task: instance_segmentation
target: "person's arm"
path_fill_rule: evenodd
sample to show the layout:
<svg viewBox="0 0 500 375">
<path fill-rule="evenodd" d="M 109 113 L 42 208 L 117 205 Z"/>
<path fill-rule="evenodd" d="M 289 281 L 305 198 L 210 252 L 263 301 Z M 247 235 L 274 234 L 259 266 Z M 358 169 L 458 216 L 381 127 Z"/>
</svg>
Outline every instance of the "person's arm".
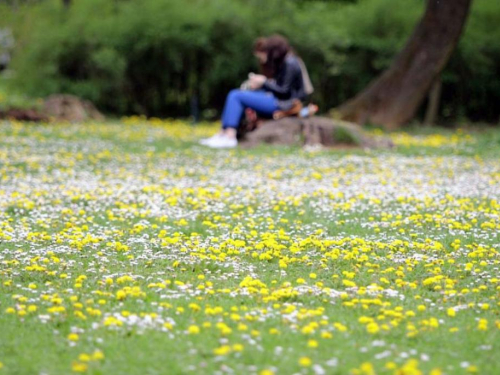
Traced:
<svg viewBox="0 0 500 375">
<path fill-rule="evenodd" d="M 296 66 L 296 64 L 285 62 L 286 66 L 284 67 L 285 69 L 284 76 L 282 84 L 278 84 L 272 80 L 266 80 L 263 85 L 262 88 L 267 91 L 272 92 L 276 97 L 280 98 L 289 99 L 291 92 L 291 88 L 295 78 L 300 71 L 300 67 Z"/>
</svg>

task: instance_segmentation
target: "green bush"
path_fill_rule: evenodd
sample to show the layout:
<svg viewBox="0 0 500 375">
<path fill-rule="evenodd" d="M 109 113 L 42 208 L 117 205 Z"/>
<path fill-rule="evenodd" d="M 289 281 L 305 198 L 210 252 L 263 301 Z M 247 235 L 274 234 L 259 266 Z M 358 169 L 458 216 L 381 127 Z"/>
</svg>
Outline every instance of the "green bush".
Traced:
<svg viewBox="0 0 500 375">
<path fill-rule="evenodd" d="M 41 96 L 56 92 L 69 92 L 89 99 L 105 110 L 118 113 L 143 113 L 149 115 L 176 115 L 188 113 L 190 100 L 195 95 L 200 97 L 202 106 L 209 107 L 214 103 L 214 97 L 219 98 L 252 68 L 253 61 L 249 48 L 253 38 L 240 15 L 244 13 L 242 4 L 227 0 L 215 3 L 201 0 L 181 1 L 160 1 L 152 0 L 116 3 L 103 0 L 89 0 L 75 3 L 68 11 L 53 3 L 44 3 L 37 7 L 31 7 L 27 13 L 25 22 L 35 19 L 36 25 L 21 35 L 23 47 L 18 50 L 14 63 L 17 74 L 16 85 L 31 94 Z"/>
<path fill-rule="evenodd" d="M 443 100 L 442 117 L 450 120 L 459 118 L 480 121 L 498 121 L 500 112 L 496 103 L 500 103 L 500 42 L 500 27 L 500 2 L 493 0 L 474 0 L 471 13 L 465 30 L 456 52 L 443 75 Z"/>
<path fill-rule="evenodd" d="M 17 74 L 14 83 L 16 87 L 32 95 L 41 96 L 56 92 L 72 93 L 92 100 L 103 110 L 118 114 L 138 113 L 153 116 L 187 116 L 190 112 L 191 99 L 197 98 L 202 109 L 221 109 L 227 92 L 244 80 L 248 72 L 258 69 L 250 51 L 252 41 L 258 36 L 279 32 L 289 37 L 292 44 L 308 65 L 316 91 L 313 99 L 324 109 L 332 108 L 355 94 L 388 66 L 411 32 L 423 11 L 424 2 L 419 0 L 300 1 L 278 0 L 76 0 L 70 9 L 63 9 L 59 0 L 46 0 L 20 9 L 14 27 L 18 44 L 13 66 Z M 496 0 L 475 0 L 465 35 L 443 76 L 442 118 L 451 120 L 463 117 L 497 121 L 495 105 L 500 97 L 500 83 L 498 79 L 500 56 L 500 30 L 496 27 L 500 20 L 500 3 Z"/>
</svg>

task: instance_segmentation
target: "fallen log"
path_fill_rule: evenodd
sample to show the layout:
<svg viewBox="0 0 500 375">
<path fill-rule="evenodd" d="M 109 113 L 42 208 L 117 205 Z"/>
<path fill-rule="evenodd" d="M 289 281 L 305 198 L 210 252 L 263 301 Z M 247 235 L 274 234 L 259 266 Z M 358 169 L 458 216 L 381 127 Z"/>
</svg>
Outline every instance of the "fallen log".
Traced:
<svg viewBox="0 0 500 375">
<path fill-rule="evenodd" d="M 46 114 L 39 111 L 35 109 L 26 109 L 13 108 L 2 111 L 0 109 L 0 119 L 7 119 L 19 121 L 36 122 L 48 122 L 49 118 Z"/>
<path fill-rule="evenodd" d="M 52 95 L 45 99 L 43 106 L 43 110 L 47 115 L 56 119 L 59 121 L 79 122 L 83 122 L 91 120 L 103 121 L 105 118 L 91 102 L 72 95 L 64 94 L 55 94 L 57 95 Z"/>
<path fill-rule="evenodd" d="M 240 145 L 247 148 L 256 146 L 260 144 L 283 145 L 289 146 L 296 145 L 301 146 L 316 147 L 320 146 L 330 148 L 348 146 L 360 147 L 366 149 L 389 148 L 394 146 L 392 142 L 389 138 L 369 135 L 361 127 L 356 124 L 324 117 L 315 116 L 310 118 L 289 117 L 274 121 L 274 120 L 265 121 L 254 131 L 244 134 L 240 142 Z"/>
<path fill-rule="evenodd" d="M 58 94 L 50 96 L 43 101 L 42 108 L 8 108 L 4 110 L 0 110 L 0 119 L 6 119 L 31 122 L 50 122 L 51 120 L 73 122 L 83 122 L 92 120 L 99 121 L 104 121 L 105 117 L 96 108 L 90 101 L 81 99 L 72 95 Z"/>
</svg>

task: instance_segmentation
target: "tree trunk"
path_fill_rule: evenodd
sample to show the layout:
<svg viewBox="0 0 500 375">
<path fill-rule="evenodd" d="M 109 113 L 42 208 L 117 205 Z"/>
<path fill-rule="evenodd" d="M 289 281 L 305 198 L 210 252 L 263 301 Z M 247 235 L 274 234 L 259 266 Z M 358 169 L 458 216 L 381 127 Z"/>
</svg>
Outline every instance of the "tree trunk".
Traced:
<svg viewBox="0 0 500 375">
<path fill-rule="evenodd" d="M 428 101 L 429 101 L 426 112 L 425 117 L 424 124 L 428 126 L 436 124 L 439 110 L 439 106 L 442 86 L 441 79 L 438 77 L 435 82 L 434 82 L 430 91 Z"/>
<path fill-rule="evenodd" d="M 404 48 L 395 59 L 389 69 L 376 79 L 363 91 L 340 107 L 339 112 L 342 119 L 362 124 L 367 122 L 382 125 L 389 129 L 394 129 L 409 121 L 415 114 L 436 78 L 444 68 L 458 42 L 470 8 L 471 0 L 427 0 L 427 5 L 425 13 Z"/>
</svg>

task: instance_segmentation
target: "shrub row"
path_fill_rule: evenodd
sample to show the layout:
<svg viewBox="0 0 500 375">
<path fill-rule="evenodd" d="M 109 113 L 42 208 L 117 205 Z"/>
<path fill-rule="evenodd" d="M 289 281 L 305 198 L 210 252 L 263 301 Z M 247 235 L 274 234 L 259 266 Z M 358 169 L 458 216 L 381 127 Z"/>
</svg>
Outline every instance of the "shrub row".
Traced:
<svg viewBox="0 0 500 375">
<path fill-rule="evenodd" d="M 249 47 L 257 36 L 279 32 L 286 35 L 308 66 L 316 89 L 314 100 L 323 108 L 332 108 L 352 96 L 390 64 L 391 60 L 407 39 L 423 10 L 424 2 L 420 0 L 360 0 L 356 2 L 335 1 L 245 0 L 78 0 L 68 9 L 62 8 L 61 1 L 47 0 L 19 9 L 13 18 L 17 42 L 13 63 L 16 87 L 31 95 L 42 96 L 57 92 L 72 93 L 94 101 L 103 111 L 118 114 L 143 114 L 151 116 L 187 116 L 198 106 L 204 110 L 220 110 L 227 92 L 241 82 L 248 72 L 257 69 Z M 443 121 L 467 117 L 473 120 L 498 121 L 496 103 L 500 102 L 500 27 L 500 3 L 496 0 L 475 0 L 467 28 L 458 48 L 443 76 L 443 97 L 440 115 Z"/>
</svg>

